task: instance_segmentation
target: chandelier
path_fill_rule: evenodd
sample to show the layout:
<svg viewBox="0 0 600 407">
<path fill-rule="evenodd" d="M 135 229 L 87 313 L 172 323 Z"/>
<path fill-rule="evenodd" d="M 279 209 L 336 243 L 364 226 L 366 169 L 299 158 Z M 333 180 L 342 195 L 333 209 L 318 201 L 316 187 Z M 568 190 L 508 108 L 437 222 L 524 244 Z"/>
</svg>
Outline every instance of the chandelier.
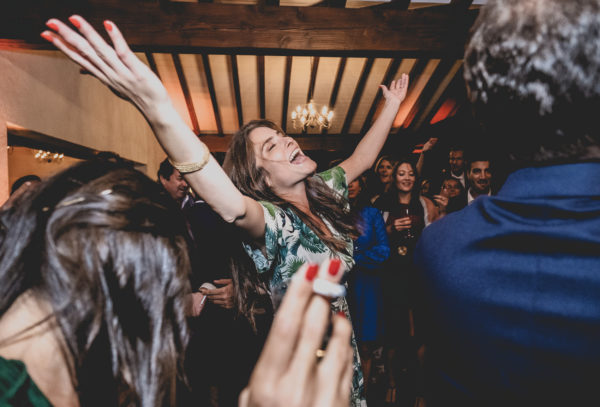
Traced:
<svg viewBox="0 0 600 407">
<path fill-rule="evenodd" d="M 64 154 L 62 153 L 52 152 L 39 149 L 35 154 L 35 158 L 40 161 L 49 163 L 54 162 L 60 162 L 64 158 Z"/>
<path fill-rule="evenodd" d="M 297 129 L 306 130 L 309 128 L 313 129 L 318 128 L 321 130 L 329 127 L 333 116 L 333 111 L 329 109 L 325 104 L 319 112 L 315 106 L 314 100 L 311 99 L 308 104 L 298 105 L 291 113 L 292 124 Z"/>
</svg>

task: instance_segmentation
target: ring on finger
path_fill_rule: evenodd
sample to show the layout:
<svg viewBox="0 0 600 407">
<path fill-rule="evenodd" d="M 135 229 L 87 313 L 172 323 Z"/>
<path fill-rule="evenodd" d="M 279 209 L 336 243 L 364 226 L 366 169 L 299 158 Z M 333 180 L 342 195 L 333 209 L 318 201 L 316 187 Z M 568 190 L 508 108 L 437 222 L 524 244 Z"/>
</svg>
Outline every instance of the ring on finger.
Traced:
<svg viewBox="0 0 600 407">
<path fill-rule="evenodd" d="M 346 294 L 346 289 L 344 285 L 334 283 L 330 281 L 320 278 L 316 278 L 313 282 L 313 292 L 322 296 L 335 298 L 338 297 L 344 297 Z"/>
</svg>

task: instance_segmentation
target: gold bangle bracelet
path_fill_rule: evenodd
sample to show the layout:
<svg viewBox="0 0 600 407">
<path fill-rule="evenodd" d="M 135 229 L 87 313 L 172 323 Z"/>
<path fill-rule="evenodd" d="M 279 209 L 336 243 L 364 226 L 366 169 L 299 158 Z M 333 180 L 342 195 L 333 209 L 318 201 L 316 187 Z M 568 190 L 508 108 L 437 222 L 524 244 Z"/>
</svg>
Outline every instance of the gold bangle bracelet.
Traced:
<svg viewBox="0 0 600 407">
<path fill-rule="evenodd" d="M 196 162 L 180 163 L 172 161 L 170 158 L 168 159 L 172 166 L 179 171 L 182 175 L 191 173 L 196 172 L 201 170 L 205 167 L 208 162 L 210 158 L 210 151 L 206 145 L 202 144 L 204 149 L 203 156 L 200 162 Z"/>
</svg>

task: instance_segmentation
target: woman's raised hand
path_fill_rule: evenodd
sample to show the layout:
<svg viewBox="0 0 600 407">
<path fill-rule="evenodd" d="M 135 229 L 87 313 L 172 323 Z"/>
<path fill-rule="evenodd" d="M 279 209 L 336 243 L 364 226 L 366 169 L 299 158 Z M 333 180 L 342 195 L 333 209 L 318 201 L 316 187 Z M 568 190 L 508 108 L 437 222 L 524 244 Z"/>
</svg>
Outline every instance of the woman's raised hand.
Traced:
<svg viewBox="0 0 600 407">
<path fill-rule="evenodd" d="M 42 37 L 52 43 L 72 60 L 95 76 L 119 96 L 132 102 L 145 114 L 148 107 L 155 107 L 165 102 L 169 102 L 168 94 L 159 79 L 148 67 L 133 54 L 117 26 L 112 21 L 105 21 L 104 26 L 114 46 L 109 45 L 85 19 L 78 15 L 74 15 L 68 18 L 75 29 L 57 19 L 49 19 L 46 24 L 51 29 L 41 33 Z"/>
<path fill-rule="evenodd" d="M 287 407 L 300 406 L 334 406 L 347 407 L 349 403 L 352 377 L 352 350 L 350 344 L 352 327 L 344 315 L 331 315 L 330 300 L 313 292 L 313 284 L 316 277 L 337 284 L 345 272 L 339 269 L 340 261 L 325 261 L 320 267 L 316 265 L 305 265 L 295 274 L 274 320 L 270 333 L 258 362 L 253 372 L 249 383 L 240 396 L 239 407 L 260 406 L 283 406 Z M 333 325 L 332 333 L 325 351 L 320 350 L 330 319 Z"/>
<path fill-rule="evenodd" d="M 384 85 L 380 85 L 380 89 L 381 88 L 386 101 L 395 101 L 399 104 L 406 98 L 409 81 L 409 78 L 407 74 L 403 73 L 400 78 L 396 80 L 391 83 L 389 88 Z"/>
</svg>

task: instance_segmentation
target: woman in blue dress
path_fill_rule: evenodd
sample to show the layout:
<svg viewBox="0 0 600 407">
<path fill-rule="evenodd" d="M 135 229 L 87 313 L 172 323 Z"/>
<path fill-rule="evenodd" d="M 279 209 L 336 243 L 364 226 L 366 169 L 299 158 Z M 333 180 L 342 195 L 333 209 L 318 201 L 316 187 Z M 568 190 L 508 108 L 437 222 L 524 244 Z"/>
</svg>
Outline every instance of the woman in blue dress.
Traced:
<svg viewBox="0 0 600 407">
<path fill-rule="evenodd" d="M 383 301 L 381 275 L 381 266 L 389 256 L 390 250 L 384 221 L 381 212 L 371 205 L 365 190 L 365 184 L 361 176 L 349 185 L 349 197 L 351 208 L 359 236 L 354 242 L 354 257 L 355 265 L 349 278 L 349 302 L 362 365 L 365 387 L 367 391 L 370 381 L 373 351 L 381 344 L 383 337 Z"/>
</svg>

